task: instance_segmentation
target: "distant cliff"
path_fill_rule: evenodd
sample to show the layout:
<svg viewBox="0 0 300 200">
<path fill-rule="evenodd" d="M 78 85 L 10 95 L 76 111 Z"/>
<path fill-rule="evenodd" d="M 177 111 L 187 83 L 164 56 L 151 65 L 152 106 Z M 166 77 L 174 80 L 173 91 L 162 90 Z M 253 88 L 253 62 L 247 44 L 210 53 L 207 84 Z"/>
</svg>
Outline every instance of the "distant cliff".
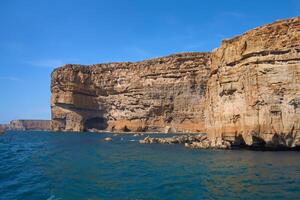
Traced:
<svg viewBox="0 0 300 200">
<path fill-rule="evenodd" d="M 129 62 L 101 64 L 87 66 L 77 65 L 67 65 L 54 70 L 52 74 L 51 89 L 52 95 L 51 99 L 52 129 L 56 131 L 84 131 L 93 130 L 126 131 L 191 132 L 207 132 L 209 137 L 216 138 L 221 138 L 236 144 L 295 147 L 300 145 L 300 16 L 291 19 L 283 20 L 254 29 L 232 39 L 223 41 L 221 47 L 210 53 L 185 53 L 133 63 Z"/>
<path fill-rule="evenodd" d="M 49 130 L 51 129 L 50 122 L 52 121 L 48 120 L 12 120 L 9 125 L 9 130 L 17 130 L 21 131 L 30 130 Z"/>
<path fill-rule="evenodd" d="M 9 129 L 9 124 L 0 124 L 0 133 L 1 133 Z"/>
</svg>

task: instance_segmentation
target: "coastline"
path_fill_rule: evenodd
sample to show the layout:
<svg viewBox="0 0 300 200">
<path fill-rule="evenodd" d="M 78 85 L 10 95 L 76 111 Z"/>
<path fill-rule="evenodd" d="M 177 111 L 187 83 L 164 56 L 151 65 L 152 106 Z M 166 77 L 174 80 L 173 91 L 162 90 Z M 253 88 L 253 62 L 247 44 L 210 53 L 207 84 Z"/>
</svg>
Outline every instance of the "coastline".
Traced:
<svg viewBox="0 0 300 200">
<path fill-rule="evenodd" d="M 130 132 L 134 133 L 143 132 L 167 132 L 171 133 L 180 132 L 205 132 L 211 140 L 206 146 L 217 142 L 221 149 L 228 141 L 231 145 L 250 146 L 266 146 L 272 148 L 294 148 L 300 146 L 300 117 L 299 76 L 300 17 L 293 17 L 268 24 L 255 28 L 229 40 L 224 40 L 218 48 L 210 52 L 183 53 L 136 62 L 107 63 L 87 65 L 69 64 L 53 70 L 51 77 L 51 129 L 55 131 L 83 131 L 96 129 L 91 132 Z"/>
<path fill-rule="evenodd" d="M 57 134 L 78 135 L 84 135 L 88 134 L 97 135 L 104 135 L 108 138 L 111 138 L 106 142 L 111 142 L 116 137 L 121 137 L 123 136 L 134 137 L 138 139 L 135 141 L 141 145 L 151 145 L 155 144 L 168 145 L 180 145 L 190 149 L 203 150 L 207 149 L 216 150 L 246 150 L 262 152 L 263 151 L 300 151 L 300 147 L 273 146 L 265 144 L 248 145 L 246 144 L 234 144 L 223 140 L 219 138 L 213 140 L 208 138 L 206 133 L 174 133 L 152 132 L 111 132 L 107 131 L 87 132 L 65 131 L 60 132 L 56 131 L 38 130 L 8 130 L 0 134 L 5 135 L 12 133 L 28 133 L 41 132 L 41 134 L 46 133 Z"/>
</svg>

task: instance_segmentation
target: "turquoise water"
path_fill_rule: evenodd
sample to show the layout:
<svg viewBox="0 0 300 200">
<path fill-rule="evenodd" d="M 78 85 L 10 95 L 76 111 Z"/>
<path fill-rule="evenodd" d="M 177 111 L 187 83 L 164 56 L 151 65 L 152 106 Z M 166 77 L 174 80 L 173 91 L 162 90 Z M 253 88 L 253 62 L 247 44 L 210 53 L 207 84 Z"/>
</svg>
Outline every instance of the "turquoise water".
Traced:
<svg viewBox="0 0 300 200">
<path fill-rule="evenodd" d="M 164 145 L 158 144 L 144 145 L 138 144 L 136 140 L 141 137 L 125 136 L 113 137 L 113 142 L 103 142 L 102 139 L 108 134 L 80 134 L 40 132 L 10 132 L 0 137 L 0 199 L 60 200 L 67 199 L 71 200 L 82 199 L 186 199 L 299 199 L 300 193 L 300 152 L 269 152 L 238 150 L 194 150 L 185 148 L 180 145 Z"/>
</svg>

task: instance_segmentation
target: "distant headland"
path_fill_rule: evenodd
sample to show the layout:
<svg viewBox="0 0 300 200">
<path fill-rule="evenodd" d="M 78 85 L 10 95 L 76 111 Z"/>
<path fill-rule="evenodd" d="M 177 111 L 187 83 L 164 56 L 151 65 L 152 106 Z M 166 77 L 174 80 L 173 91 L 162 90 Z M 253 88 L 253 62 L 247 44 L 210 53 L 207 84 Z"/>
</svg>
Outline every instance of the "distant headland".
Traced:
<svg viewBox="0 0 300 200">
<path fill-rule="evenodd" d="M 51 125 L 50 127 L 51 121 L 52 120 L 26 120 L 22 119 L 24 120 L 13 120 L 8 124 L 0 124 L 0 132 L 3 132 L 9 130 L 19 131 L 36 130 L 46 131 L 51 130 Z"/>
</svg>

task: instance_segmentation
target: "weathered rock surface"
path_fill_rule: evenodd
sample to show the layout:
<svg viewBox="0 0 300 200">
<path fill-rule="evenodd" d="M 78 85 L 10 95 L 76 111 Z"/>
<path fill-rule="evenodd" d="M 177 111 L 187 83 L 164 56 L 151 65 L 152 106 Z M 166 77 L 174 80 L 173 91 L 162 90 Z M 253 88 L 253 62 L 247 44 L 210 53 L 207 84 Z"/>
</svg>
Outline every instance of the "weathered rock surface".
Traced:
<svg viewBox="0 0 300 200">
<path fill-rule="evenodd" d="M 9 130 L 25 131 L 26 130 L 41 130 L 45 131 L 47 130 L 51 130 L 51 125 L 50 127 L 51 121 L 49 120 L 12 120 L 9 125 Z"/>
<path fill-rule="evenodd" d="M 274 23 L 254 29 L 242 35 L 229 40 L 223 41 L 221 47 L 215 50 L 212 54 L 211 63 L 212 72 L 207 84 L 205 121 L 208 135 L 212 138 L 219 137 L 238 144 L 245 143 L 249 145 L 270 146 L 268 147 L 279 146 L 294 147 L 300 145 L 300 31 L 300 17 L 291 19 L 278 21 Z"/>
<path fill-rule="evenodd" d="M 161 144 L 182 144 L 196 142 L 200 142 L 207 139 L 208 138 L 204 135 L 182 135 L 183 136 L 164 137 L 166 138 L 156 137 L 158 138 L 148 136 L 143 139 L 144 140 L 139 140 L 139 143 L 144 144 L 160 143 Z"/>
<path fill-rule="evenodd" d="M 202 135 L 187 135 L 177 136 L 162 138 L 157 138 L 148 136 L 138 142 L 141 144 L 151 144 L 155 143 L 164 144 L 184 144 L 186 148 L 187 146 L 188 148 L 205 149 L 230 149 L 231 147 L 231 143 L 222 139 L 223 138 L 209 138 L 205 135 L 201 134 Z"/>
<path fill-rule="evenodd" d="M 5 131 L 9 129 L 9 124 L 0 124 L 0 133 L 4 133 Z"/>
<path fill-rule="evenodd" d="M 133 63 L 128 62 L 124 63 L 115 63 L 91 65 L 92 66 L 69 65 L 56 69 L 52 74 L 51 90 L 52 92 L 51 107 L 52 111 L 52 129 L 58 131 L 82 131 L 92 129 L 129 132 L 149 131 L 156 132 L 199 132 L 204 131 L 204 97 L 207 81 L 210 71 L 209 65 L 210 59 L 210 53 L 182 53 L 160 58 Z"/>
<path fill-rule="evenodd" d="M 185 147 L 196 149 L 230 149 L 232 145 L 229 141 L 223 140 L 223 139 L 219 137 L 214 137 L 216 138 L 207 138 L 203 140 L 199 141 L 197 141 L 189 143 L 185 143 Z"/>
<path fill-rule="evenodd" d="M 68 65 L 54 70 L 52 74 L 51 91 L 52 129 L 58 131 L 80 131 L 92 129 L 128 132 L 163 132 L 167 133 L 182 132 L 207 132 L 210 142 L 218 146 L 227 145 L 226 141 L 233 145 L 243 145 L 273 147 L 300 147 L 300 16 L 291 19 L 283 20 L 254 29 L 232 39 L 223 41 L 221 47 L 210 53 L 186 53 L 133 63 L 112 63 L 87 66 L 75 65 Z M 195 143 L 193 147 L 204 145 Z"/>
</svg>

